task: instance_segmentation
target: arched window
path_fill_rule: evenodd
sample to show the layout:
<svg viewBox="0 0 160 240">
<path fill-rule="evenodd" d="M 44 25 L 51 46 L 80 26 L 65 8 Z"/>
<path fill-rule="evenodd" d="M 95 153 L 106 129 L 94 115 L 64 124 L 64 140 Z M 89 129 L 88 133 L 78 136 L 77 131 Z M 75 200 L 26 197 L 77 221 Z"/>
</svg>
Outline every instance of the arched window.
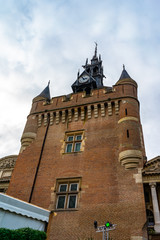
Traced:
<svg viewBox="0 0 160 240">
<path fill-rule="evenodd" d="M 98 67 L 94 67 L 93 70 L 94 75 L 96 73 L 98 73 Z"/>
</svg>

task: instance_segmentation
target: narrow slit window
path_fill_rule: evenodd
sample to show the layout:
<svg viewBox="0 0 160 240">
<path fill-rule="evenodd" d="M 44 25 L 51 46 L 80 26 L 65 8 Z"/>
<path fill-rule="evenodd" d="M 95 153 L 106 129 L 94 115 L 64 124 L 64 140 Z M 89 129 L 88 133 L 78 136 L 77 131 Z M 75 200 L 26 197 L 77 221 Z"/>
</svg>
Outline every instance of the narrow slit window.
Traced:
<svg viewBox="0 0 160 240">
<path fill-rule="evenodd" d="M 129 130 L 127 130 L 127 138 L 129 138 Z"/>
<path fill-rule="evenodd" d="M 125 114 L 127 117 L 128 114 L 127 107 L 125 110 Z"/>
</svg>

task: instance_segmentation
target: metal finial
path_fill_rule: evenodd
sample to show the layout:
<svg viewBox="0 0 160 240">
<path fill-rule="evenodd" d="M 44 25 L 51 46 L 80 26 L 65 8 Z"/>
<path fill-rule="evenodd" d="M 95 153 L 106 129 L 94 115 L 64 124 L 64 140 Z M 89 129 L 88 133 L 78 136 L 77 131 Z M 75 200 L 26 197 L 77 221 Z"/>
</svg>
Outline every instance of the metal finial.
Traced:
<svg viewBox="0 0 160 240">
<path fill-rule="evenodd" d="M 125 65 L 123 63 L 123 70 L 125 70 Z"/>
<path fill-rule="evenodd" d="M 80 69 L 78 69 L 77 78 L 79 78 L 80 73 Z"/>
<path fill-rule="evenodd" d="M 88 65 L 88 59 L 87 57 L 85 65 Z"/>
<path fill-rule="evenodd" d="M 97 45 L 98 45 L 96 41 L 95 44 L 96 45 L 95 48 L 95 58 L 97 55 Z"/>
<path fill-rule="evenodd" d="M 50 79 L 48 82 L 48 87 L 50 84 Z"/>
</svg>

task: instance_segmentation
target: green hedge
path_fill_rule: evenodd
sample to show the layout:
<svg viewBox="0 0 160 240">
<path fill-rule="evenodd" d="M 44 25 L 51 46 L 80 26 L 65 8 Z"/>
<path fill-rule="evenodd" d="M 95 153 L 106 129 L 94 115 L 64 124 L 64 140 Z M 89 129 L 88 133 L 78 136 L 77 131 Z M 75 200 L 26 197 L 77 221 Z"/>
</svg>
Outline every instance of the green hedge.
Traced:
<svg viewBox="0 0 160 240">
<path fill-rule="evenodd" d="M 2 228 L 0 228 L 0 240 L 46 240 L 46 233 L 42 231 L 35 230 L 30 228 L 24 228 L 13 230 Z"/>
</svg>

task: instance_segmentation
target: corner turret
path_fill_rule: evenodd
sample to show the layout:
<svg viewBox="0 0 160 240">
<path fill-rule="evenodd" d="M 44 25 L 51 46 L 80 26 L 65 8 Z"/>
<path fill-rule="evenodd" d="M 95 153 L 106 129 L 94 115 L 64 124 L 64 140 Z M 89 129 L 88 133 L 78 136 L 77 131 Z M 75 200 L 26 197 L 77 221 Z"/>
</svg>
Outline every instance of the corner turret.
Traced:
<svg viewBox="0 0 160 240">
<path fill-rule="evenodd" d="M 145 156 L 145 152 L 143 140 L 143 135 L 140 121 L 139 110 L 139 102 L 137 98 L 137 83 L 133 80 L 125 69 L 125 67 L 123 64 L 123 70 L 121 75 L 115 86 L 121 91 L 122 95 L 122 99 L 120 102 L 120 108 L 118 124 L 119 140 L 119 161 L 123 167 L 124 165 L 125 169 L 127 169 L 138 168 L 143 166 L 143 161 Z"/>
<path fill-rule="evenodd" d="M 23 152 L 27 146 L 28 146 L 35 140 L 37 133 L 38 126 L 37 125 L 37 118 L 35 116 L 29 115 L 27 119 L 27 120 L 21 139 L 21 147 L 20 152 Z M 34 109 L 36 109 L 37 103 L 37 102 L 42 101 L 46 101 L 46 103 L 50 102 L 50 91 L 49 87 L 50 81 L 49 81 L 47 86 L 38 96 L 33 99 L 32 107 L 31 112 Z"/>
<path fill-rule="evenodd" d="M 51 97 L 50 99 L 50 91 L 49 86 L 50 82 L 49 80 L 47 87 L 37 96 L 33 99 L 33 102 L 43 100 L 50 101 Z"/>
<path fill-rule="evenodd" d="M 126 83 L 131 83 L 136 86 L 134 87 L 137 87 L 137 85 L 136 81 L 132 79 L 128 73 L 125 68 L 125 66 L 123 63 L 123 69 L 121 75 L 119 79 L 116 83 L 116 85 L 120 85 Z"/>
</svg>

